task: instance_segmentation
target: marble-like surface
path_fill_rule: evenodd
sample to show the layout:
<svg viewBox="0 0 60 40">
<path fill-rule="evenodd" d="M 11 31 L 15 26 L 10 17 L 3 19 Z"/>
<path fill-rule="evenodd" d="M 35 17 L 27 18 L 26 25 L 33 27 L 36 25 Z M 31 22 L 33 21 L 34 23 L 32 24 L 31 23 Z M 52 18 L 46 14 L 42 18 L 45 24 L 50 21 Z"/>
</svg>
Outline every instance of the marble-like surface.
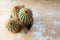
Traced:
<svg viewBox="0 0 60 40">
<path fill-rule="evenodd" d="M 51 1 L 41 0 L 0 0 L 0 40 L 60 40 L 60 3 L 55 1 Z M 14 34 L 10 32 L 6 29 L 6 25 L 5 25 L 9 18 L 11 12 L 11 8 L 15 5 L 25 5 L 27 7 L 31 8 L 32 12 L 33 10 L 34 23 L 32 27 L 28 33 L 26 34 L 19 33 L 15 34 Z"/>
</svg>

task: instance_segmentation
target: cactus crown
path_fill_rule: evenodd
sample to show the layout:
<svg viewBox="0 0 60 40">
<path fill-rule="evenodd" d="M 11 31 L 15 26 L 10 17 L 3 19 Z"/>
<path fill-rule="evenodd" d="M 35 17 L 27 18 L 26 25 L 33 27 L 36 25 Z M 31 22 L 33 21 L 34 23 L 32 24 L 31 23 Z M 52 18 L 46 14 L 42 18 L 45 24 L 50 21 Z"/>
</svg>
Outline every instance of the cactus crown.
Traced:
<svg viewBox="0 0 60 40">
<path fill-rule="evenodd" d="M 28 15 L 32 15 L 32 11 L 30 9 L 23 7 L 25 8 L 22 8 L 19 12 L 19 14 L 22 14 L 27 16 Z"/>
</svg>

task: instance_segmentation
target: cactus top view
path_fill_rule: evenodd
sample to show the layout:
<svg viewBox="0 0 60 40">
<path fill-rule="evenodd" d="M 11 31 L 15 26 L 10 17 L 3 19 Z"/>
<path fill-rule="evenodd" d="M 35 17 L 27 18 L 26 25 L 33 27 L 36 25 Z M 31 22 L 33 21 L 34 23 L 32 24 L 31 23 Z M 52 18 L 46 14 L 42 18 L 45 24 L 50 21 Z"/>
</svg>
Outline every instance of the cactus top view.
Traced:
<svg viewBox="0 0 60 40">
<path fill-rule="evenodd" d="M 27 8 L 23 7 L 25 8 L 21 8 L 20 12 L 19 10 L 19 15 L 18 15 L 21 25 L 25 25 L 23 26 L 27 27 L 28 31 L 30 29 L 33 23 L 33 15 L 31 10 Z"/>
<path fill-rule="evenodd" d="M 12 11 L 12 14 L 14 14 L 10 16 L 12 16 L 12 21 L 10 17 L 9 21 L 7 23 L 7 29 L 12 32 L 14 33 L 23 32 L 28 32 L 28 29 L 29 31 L 33 24 L 33 15 L 31 10 L 30 9 L 23 6 L 15 6 Z M 18 18 L 15 20 L 14 17 Z"/>
<path fill-rule="evenodd" d="M 7 26 L 8 30 L 14 33 L 20 32 L 21 27 L 19 23 L 15 20 L 14 19 L 10 19 L 7 24 Z"/>
</svg>

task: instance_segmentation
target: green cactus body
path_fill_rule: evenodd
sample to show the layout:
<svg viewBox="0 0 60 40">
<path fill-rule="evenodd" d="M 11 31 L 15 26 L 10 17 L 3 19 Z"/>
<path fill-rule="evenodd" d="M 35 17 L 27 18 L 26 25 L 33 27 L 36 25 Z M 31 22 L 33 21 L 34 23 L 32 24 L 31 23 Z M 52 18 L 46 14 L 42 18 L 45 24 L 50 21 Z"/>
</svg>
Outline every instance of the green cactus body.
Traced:
<svg viewBox="0 0 60 40">
<path fill-rule="evenodd" d="M 14 7 L 12 12 L 13 16 L 12 14 L 11 16 L 8 22 L 7 21 L 7 26 L 8 30 L 14 33 L 23 32 L 27 32 L 31 27 L 33 23 L 33 15 L 31 10 L 27 8 L 23 7 L 24 8 L 19 9 L 19 7 Z M 16 18 L 15 19 L 15 17 L 16 17 Z"/>
<path fill-rule="evenodd" d="M 19 16 L 18 16 L 20 20 L 21 25 L 27 26 L 28 25 L 32 23 L 33 19 L 32 11 L 30 9 L 26 8 L 22 8 L 19 12 Z"/>
<path fill-rule="evenodd" d="M 9 20 L 7 24 L 7 26 L 8 30 L 14 33 L 16 33 L 20 31 L 21 29 L 21 28 L 18 22 L 14 20 Z"/>
<path fill-rule="evenodd" d="M 14 17 L 18 18 L 18 13 L 20 9 L 19 6 L 15 6 L 12 10 L 12 13 L 13 17 Z"/>
</svg>

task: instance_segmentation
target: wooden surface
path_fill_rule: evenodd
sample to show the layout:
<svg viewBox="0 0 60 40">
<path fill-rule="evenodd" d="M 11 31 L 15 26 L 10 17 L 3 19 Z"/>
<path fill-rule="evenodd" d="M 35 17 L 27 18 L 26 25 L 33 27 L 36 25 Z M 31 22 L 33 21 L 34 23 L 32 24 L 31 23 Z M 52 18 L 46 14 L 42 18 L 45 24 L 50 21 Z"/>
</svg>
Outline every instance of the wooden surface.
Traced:
<svg viewBox="0 0 60 40">
<path fill-rule="evenodd" d="M 60 3 L 55 1 L 51 1 L 41 0 L 24 0 L 26 1 L 22 0 L 0 0 L 0 40 L 60 40 Z M 10 32 L 6 29 L 6 25 L 5 25 L 9 18 L 11 12 L 11 8 L 15 5 L 24 5 L 29 8 L 31 8 L 32 12 L 33 10 L 34 23 L 30 31 L 26 34 L 19 33 L 15 34 L 14 34 Z"/>
</svg>

